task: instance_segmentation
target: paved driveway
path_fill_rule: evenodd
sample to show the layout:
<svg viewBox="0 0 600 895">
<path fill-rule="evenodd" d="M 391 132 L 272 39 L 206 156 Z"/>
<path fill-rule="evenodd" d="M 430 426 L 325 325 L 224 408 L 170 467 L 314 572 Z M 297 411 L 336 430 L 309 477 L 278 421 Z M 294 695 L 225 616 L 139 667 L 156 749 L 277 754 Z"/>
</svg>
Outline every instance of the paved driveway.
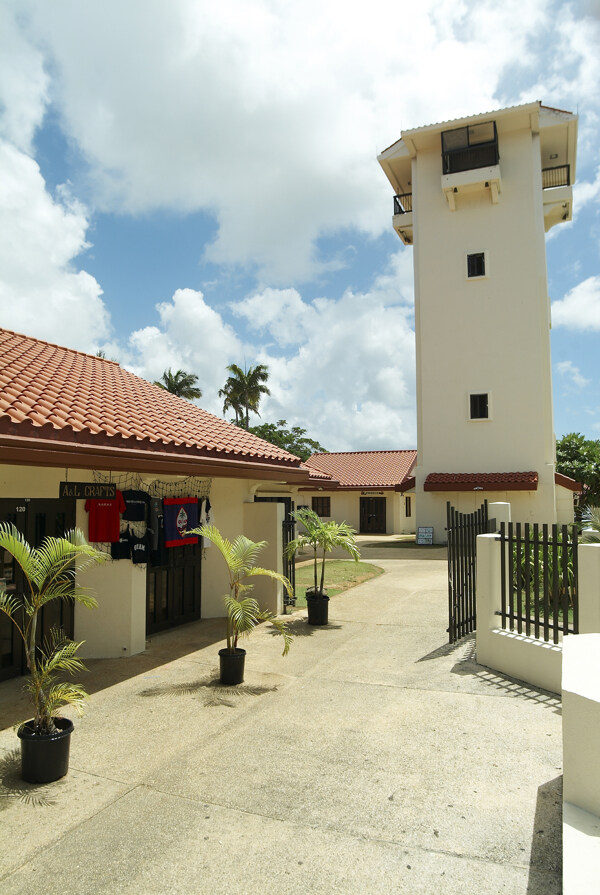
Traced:
<svg viewBox="0 0 600 895">
<path fill-rule="evenodd" d="M 308 628 L 302 611 L 290 619 L 297 636 L 288 657 L 281 658 L 279 640 L 263 625 L 248 642 L 246 685 L 228 692 L 215 685 L 216 655 L 223 633 L 221 621 L 199 622 L 154 638 L 142 656 L 92 662 L 86 682 L 93 695 L 85 718 L 76 723 L 69 774 L 63 781 L 37 788 L 19 782 L 12 722 L 24 717 L 18 680 L 0 685 L 0 744 L 3 780 L 0 819 L 0 889 L 4 895 L 34 891 L 55 895 L 71 890 L 81 895 L 194 895 L 344 893 L 350 895 L 464 895 L 468 893 L 551 895 L 560 892 L 561 729 L 559 699 L 477 666 L 472 638 L 453 648 L 447 645 L 445 550 L 363 540 L 363 556 L 376 560 L 386 573 L 332 600 L 328 628 Z"/>
</svg>

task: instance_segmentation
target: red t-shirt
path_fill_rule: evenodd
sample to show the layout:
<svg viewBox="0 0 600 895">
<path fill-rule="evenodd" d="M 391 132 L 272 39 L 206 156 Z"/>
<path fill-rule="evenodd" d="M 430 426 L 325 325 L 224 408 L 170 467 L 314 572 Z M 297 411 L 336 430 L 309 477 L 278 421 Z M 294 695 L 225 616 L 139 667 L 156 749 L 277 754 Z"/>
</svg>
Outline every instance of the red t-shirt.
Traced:
<svg viewBox="0 0 600 895">
<path fill-rule="evenodd" d="M 89 541 L 111 543 L 119 541 L 120 533 L 120 514 L 124 512 L 126 507 L 121 491 L 117 490 L 115 499 L 88 499 L 85 504 L 85 510 L 89 512 Z"/>
</svg>

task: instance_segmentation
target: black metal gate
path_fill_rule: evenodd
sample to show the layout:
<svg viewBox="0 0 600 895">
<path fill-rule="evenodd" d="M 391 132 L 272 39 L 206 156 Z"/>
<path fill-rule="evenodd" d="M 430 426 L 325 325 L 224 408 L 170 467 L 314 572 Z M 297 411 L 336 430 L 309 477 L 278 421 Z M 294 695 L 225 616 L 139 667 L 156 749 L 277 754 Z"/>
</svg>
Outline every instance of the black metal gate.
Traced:
<svg viewBox="0 0 600 895">
<path fill-rule="evenodd" d="M 447 503 L 448 576 L 449 610 L 449 642 L 453 643 L 476 630 L 476 536 L 488 532 L 488 506 L 485 500 L 481 507 L 473 513 L 461 513 Z"/>
</svg>

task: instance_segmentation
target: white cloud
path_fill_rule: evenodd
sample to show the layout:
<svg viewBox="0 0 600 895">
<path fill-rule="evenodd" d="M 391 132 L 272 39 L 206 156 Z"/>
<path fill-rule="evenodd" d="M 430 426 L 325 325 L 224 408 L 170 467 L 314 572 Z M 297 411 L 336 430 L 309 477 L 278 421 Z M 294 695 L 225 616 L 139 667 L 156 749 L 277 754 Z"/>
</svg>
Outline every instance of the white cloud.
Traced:
<svg viewBox="0 0 600 895">
<path fill-rule="evenodd" d="M 241 342 L 236 334 L 206 302 L 202 293 L 191 289 L 180 289 L 175 292 L 171 301 L 157 305 L 160 319 L 160 327 L 148 326 L 133 332 L 125 349 L 117 345 L 107 345 L 105 349 L 108 357 L 115 351 L 121 361 L 134 372 L 152 381 L 159 379 L 165 369 L 183 369 L 198 376 L 198 384 L 204 395 L 198 403 L 207 410 L 220 415 L 223 401 L 217 397 L 217 392 L 223 385 L 227 376 L 226 366 L 243 353 Z"/>
<path fill-rule="evenodd" d="M 308 303 L 294 290 L 266 290 L 238 303 L 234 309 L 266 343 L 258 355 L 258 360 L 269 365 L 271 397 L 263 399 L 264 417 L 268 419 L 286 418 L 290 424 L 302 426 L 329 450 L 416 447 L 414 332 L 410 324 L 412 309 L 402 299 L 411 287 L 412 272 L 404 261 L 409 252 L 401 251 L 394 257 L 390 271 L 378 278 L 369 292 L 363 294 L 348 291 L 337 301 L 320 298 Z M 277 339 L 287 325 L 295 332 L 294 352 L 285 358 L 271 354 L 268 344 L 271 337 Z"/>
<path fill-rule="evenodd" d="M 331 262 L 315 252 L 315 239 L 350 227 L 374 236 L 389 228 L 391 191 L 376 162 L 376 151 L 398 137 L 401 128 L 498 106 L 495 94 L 502 71 L 526 57 L 530 36 L 557 17 L 543 0 L 465 3 L 432 0 L 406 6 L 394 0 L 375 0 L 367 6 L 335 0 L 307 0 L 293 5 L 283 0 L 229 0 L 219 4 L 206 0 L 141 0 L 65 1 L 60 4 L 24 4 L 30 13 L 30 32 L 49 49 L 55 76 L 53 94 L 65 128 L 88 159 L 96 197 L 104 208 L 134 212 L 164 208 L 190 211 L 203 208 L 215 213 L 220 229 L 205 256 L 214 263 L 243 265 L 258 270 L 263 284 L 286 286 L 315 275 Z M 494 52 L 482 36 L 493 36 Z"/>
<path fill-rule="evenodd" d="M 19 12 L 18 5 L 10 0 L 6 0 L 0 6 L 0 107 L 2 111 L 0 118 L 0 136 L 10 141 L 19 148 L 29 152 L 35 130 L 41 121 L 46 105 L 49 79 L 44 69 L 44 62 L 42 53 L 28 42 L 20 29 L 14 16 L 14 12 Z"/>
<path fill-rule="evenodd" d="M 48 193 L 37 163 L 6 142 L 0 140 L 0 318 L 4 327 L 81 349 L 93 351 L 109 333 L 109 317 L 101 297 L 102 291 L 96 280 L 84 271 L 78 271 L 72 262 L 87 247 L 86 234 L 88 223 L 86 212 L 81 204 L 71 199 L 64 187 L 54 200 Z"/>
<path fill-rule="evenodd" d="M 226 366 L 247 356 L 249 365 L 264 363 L 269 366 L 271 395 L 261 402 L 261 418 L 267 420 L 286 419 L 290 425 L 299 425 L 329 449 L 414 447 L 416 443 L 414 333 L 410 324 L 412 308 L 400 298 L 410 288 L 410 274 L 404 261 L 394 257 L 389 269 L 366 294 L 346 292 L 339 301 L 323 299 L 305 302 L 298 291 L 269 289 L 251 295 L 234 306 L 235 313 L 249 328 L 251 339 L 246 345 L 200 293 L 189 289 L 176 291 L 171 302 L 158 305 L 161 326 L 149 326 L 133 332 L 125 349 L 111 343 L 104 347 L 108 356 L 116 356 L 133 371 L 151 380 L 158 379 L 165 368 L 184 369 L 197 375 L 204 395 L 198 404 L 221 416 L 222 400 L 216 395 L 226 380 Z M 281 345 L 281 334 L 287 326 L 294 335 L 291 355 L 283 358 L 272 339 Z M 400 250 L 399 256 L 411 253 Z"/>
<path fill-rule="evenodd" d="M 600 276 L 592 276 L 578 284 L 572 289 L 560 300 L 552 303 L 552 322 L 554 327 L 564 327 L 572 330 L 591 331 L 600 331 Z"/>
<path fill-rule="evenodd" d="M 584 377 L 576 366 L 570 361 L 563 361 L 556 364 L 556 368 L 560 375 L 569 379 L 573 385 L 579 388 L 583 388 L 590 383 L 590 380 Z"/>
</svg>

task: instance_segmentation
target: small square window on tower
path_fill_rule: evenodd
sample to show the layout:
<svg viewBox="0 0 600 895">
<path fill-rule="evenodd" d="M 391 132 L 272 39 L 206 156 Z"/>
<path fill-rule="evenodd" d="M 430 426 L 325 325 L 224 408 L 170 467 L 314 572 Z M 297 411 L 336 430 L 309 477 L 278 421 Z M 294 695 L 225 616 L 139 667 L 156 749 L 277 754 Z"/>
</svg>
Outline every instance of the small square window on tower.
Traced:
<svg viewBox="0 0 600 895">
<path fill-rule="evenodd" d="M 475 253 L 467 253 L 467 278 L 480 278 L 486 276 L 486 252 L 479 252 Z"/>
<path fill-rule="evenodd" d="M 470 394 L 469 398 L 470 402 L 470 419 L 475 420 L 480 420 L 489 419 L 489 408 L 488 393 L 479 393 L 475 394 Z"/>
</svg>

